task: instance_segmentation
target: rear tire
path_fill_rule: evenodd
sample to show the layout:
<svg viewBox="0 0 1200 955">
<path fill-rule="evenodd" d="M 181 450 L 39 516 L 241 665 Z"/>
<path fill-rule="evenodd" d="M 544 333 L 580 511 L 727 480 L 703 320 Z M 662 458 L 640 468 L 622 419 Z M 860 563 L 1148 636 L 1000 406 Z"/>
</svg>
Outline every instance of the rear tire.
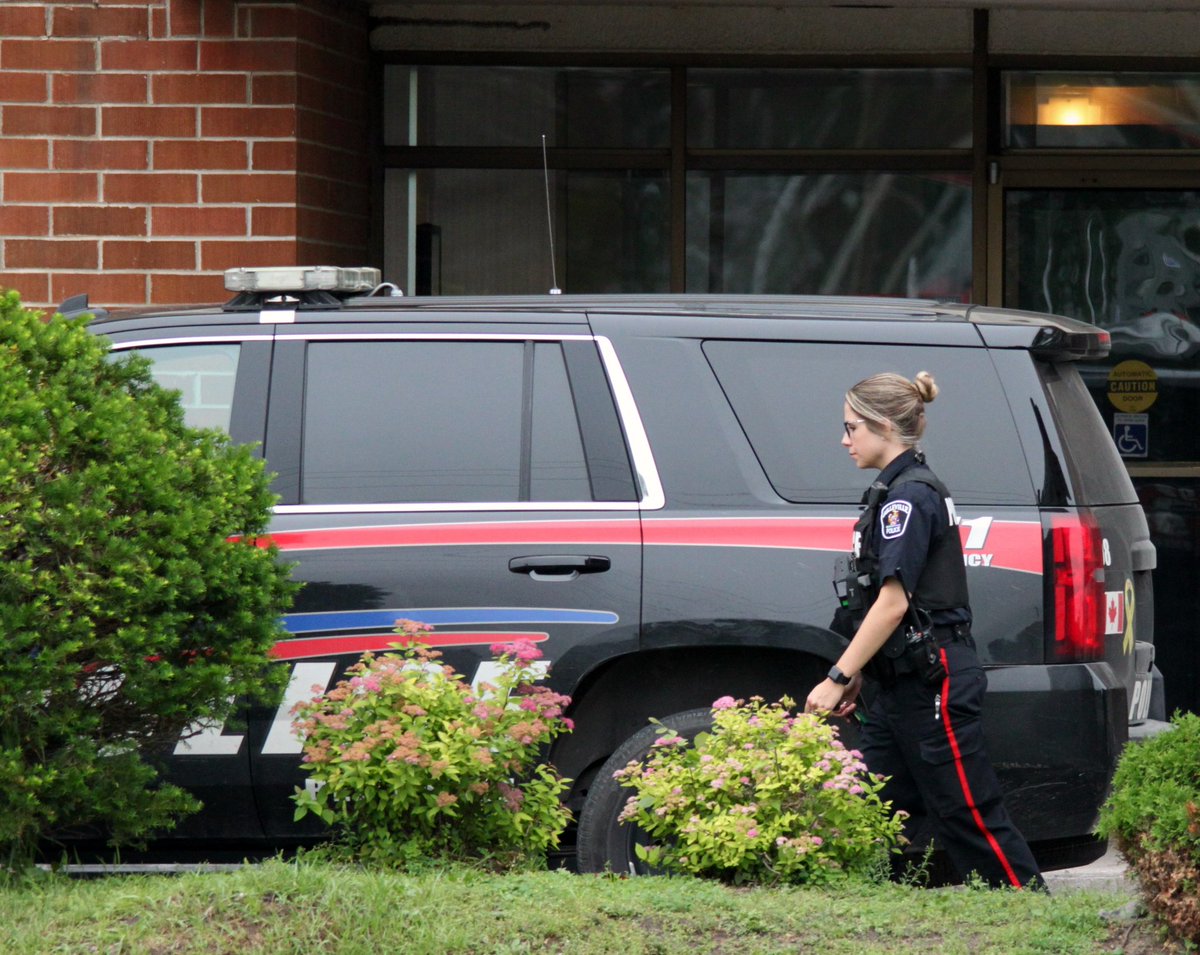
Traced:
<svg viewBox="0 0 1200 955">
<path fill-rule="evenodd" d="M 590 789 L 578 824 L 577 845 L 577 865 L 580 872 L 610 872 L 646 875 L 654 870 L 638 858 L 635 849 L 636 844 L 649 844 L 649 837 L 634 824 L 619 822 L 618 817 L 633 792 L 613 779 L 613 773 L 623 768 L 631 761 L 645 760 L 659 734 L 659 726 L 651 724 L 629 737 L 600 768 Z M 710 730 L 712 725 L 711 709 L 706 708 L 683 711 L 664 718 L 659 722 L 690 741 L 698 734 Z"/>
</svg>

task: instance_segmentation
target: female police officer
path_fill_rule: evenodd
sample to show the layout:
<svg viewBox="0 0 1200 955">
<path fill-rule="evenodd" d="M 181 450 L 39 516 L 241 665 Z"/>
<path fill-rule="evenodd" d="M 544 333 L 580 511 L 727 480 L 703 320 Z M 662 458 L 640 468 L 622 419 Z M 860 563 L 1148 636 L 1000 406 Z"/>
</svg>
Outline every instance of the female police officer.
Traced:
<svg viewBox="0 0 1200 955">
<path fill-rule="evenodd" d="M 905 831 L 913 835 L 929 816 L 936 842 L 963 876 L 975 872 L 993 886 L 1045 886 L 1030 850 L 1005 809 L 997 779 L 984 750 L 980 713 L 987 678 L 977 659 L 970 633 L 971 620 L 957 519 L 949 493 L 926 466 L 917 444 L 925 427 L 925 405 L 939 393 L 932 375 L 921 371 L 912 382 L 897 374 L 878 374 L 856 384 L 845 396 L 843 444 L 858 467 L 882 472 L 865 497 L 866 509 L 855 527 L 851 592 L 857 583 L 863 612 L 852 639 L 827 678 L 809 693 L 805 711 L 845 716 L 854 710 L 865 666 L 881 683 L 862 728 L 860 747 L 870 772 L 891 777 L 882 796 L 910 814 Z M 905 639 L 909 631 L 926 639 Z"/>
</svg>

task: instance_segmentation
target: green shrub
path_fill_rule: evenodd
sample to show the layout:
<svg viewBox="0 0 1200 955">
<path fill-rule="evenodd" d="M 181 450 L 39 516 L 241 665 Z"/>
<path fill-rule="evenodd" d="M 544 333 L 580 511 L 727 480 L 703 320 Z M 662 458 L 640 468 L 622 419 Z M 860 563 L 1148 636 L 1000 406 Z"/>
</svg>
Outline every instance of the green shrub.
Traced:
<svg viewBox="0 0 1200 955">
<path fill-rule="evenodd" d="M 900 843 L 903 817 L 880 799 L 883 779 L 869 774 L 857 751 L 845 749 L 834 727 L 815 714 L 790 714 L 795 702 L 786 697 L 769 706 L 756 696 L 747 703 L 724 696 L 713 704 L 713 732 L 699 734 L 691 744 L 665 726 L 645 764 L 634 761 L 614 776 L 635 791 L 621 815 L 657 840 L 656 845 L 635 847 L 640 857 L 652 865 L 670 870 L 740 882 L 824 883 L 848 876 L 873 878 L 884 872 L 887 855 Z"/>
<path fill-rule="evenodd" d="M 543 673 L 533 663 L 541 654 L 532 644 L 522 642 L 491 647 L 500 665 L 496 679 L 474 691 L 453 668 L 436 662 L 441 655 L 418 641 L 428 625 L 399 621 L 407 648 L 378 657 L 367 653 L 332 690 L 296 707 L 297 727 L 305 737 L 304 766 L 319 785 L 314 792 L 297 790 L 297 820 L 311 812 L 335 828 L 334 837 L 350 857 L 382 865 L 404 867 L 431 857 L 515 864 L 555 847 L 570 815 L 559 799 L 567 784 L 546 764 L 533 765 L 541 745 L 572 728 L 562 711 L 570 700 L 535 682 Z"/>
<path fill-rule="evenodd" d="M 1177 937 L 1200 945 L 1200 716 L 1193 714 L 1175 715 L 1172 729 L 1141 743 L 1129 745 L 1123 753 L 1114 776 L 1111 793 L 1102 810 L 1099 828 L 1100 834 L 1114 839 L 1136 872 L 1150 908 Z"/>
<path fill-rule="evenodd" d="M 131 841 L 197 805 L 176 787 L 158 784 L 149 753 L 174 744 L 190 722 L 227 716 L 232 696 L 261 694 L 285 676 L 279 668 L 265 666 L 293 588 L 271 550 L 228 539 L 234 534 L 250 539 L 264 530 L 273 501 L 261 463 L 217 433 L 187 428 L 175 394 L 157 387 L 141 357 L 111 360 L 106 340 L 87 332 L 85 320 L 51 319 L 22 308 L 16 292 L 0 295 L 0 639 L 0 866 L 27 863 L 38 839 L 64 826 L 97 823 L 117 842 Z"/>
</svg>

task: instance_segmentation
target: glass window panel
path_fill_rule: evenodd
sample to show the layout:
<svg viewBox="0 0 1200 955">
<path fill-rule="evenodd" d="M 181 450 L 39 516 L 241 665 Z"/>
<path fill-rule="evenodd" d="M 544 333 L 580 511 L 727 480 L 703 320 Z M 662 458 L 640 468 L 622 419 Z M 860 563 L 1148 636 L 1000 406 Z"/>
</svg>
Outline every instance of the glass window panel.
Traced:
<svg viewBox="0 0 1200 955">
<path fill-rule="evenodd" d="M 531 431 L 530 499 L 537 501 L 588 501 L 592 495 L 582 443 L 561 346 L 557 344 L 538 343 L 534 351 L 534 376 Z"/>
<path fill-rule="evenodd" d="M 966 70 L 787 70 L 710 69 L 688 71 L 688 143 L 691 148 L 753 149 L 896 149 L 967 148 L 971 147 L 971 73 Z"/>
<path fill-rule="evenodd" d="M 957 174 L 870 173 L 866 174 L 824 173 L 805 175 L 699 172 L 689 175 L 687 193 L 687 288 L 695 292 L 802 294 L 856 294 L 969 299 L 971 286 L 971 193 L 969 176 Z"/>
<path fill-rule="evenodd" d="M 1001 414 L 987 420 L 988 440 L 981 442 L 979 408 L 1006 408 L 1005 395 L 986 351 L 907 345 L 864 344 L 851 348 L 832 343 L 746 342 L 708 341 L 703 348 L 772 485 L 784 499 L 797 502 L 857 503 L 868 480 L 858 471 L 840 443 L 843 395 L 855 382 L 884 370 L 927 369 L 934 375 L 941 390 L 937 403 L 929 406 L 929 429 L 921 441 L 939 475 L 944 479 L 959 504 L 1032 504 L 1036 500 L 1013 418 Z"/>
<path fill-rule="evenodd" d="M 576 293 L 655 292 L 669 289 L 669 191 L 664 173 L 636 171 L 559 171 L 550 173 L 557 272 L 552 276 L 545 179 L 541 170 L 391 170 L 385 178 L 385 271 L 388 278 L 415 294 L 535 294 L 547 292 L 555 276 L 562 291 Z"/>
<path fill-rule="evenodd" d="M 236 342 L 179 346 L 167 346 L 143 349 L 138 353 L 152 361 L 152 375 L 163 388 L 179 391 L 186 424 L 193 427 L 218 429 L 229 432 L 240 347 Z"/>
<path fill-rule="evenodd" d="M 341 342 L 309 345 L 303 431 L 302 500 L 306 503 L 455 502 L 511 502 L 519 500 L 524 343 L 472 342 Z"/>
<path fill-rule="evenodd" d="M 1083 189 L 1079 190 L 1008 190 L 1005 195 L 1006 304 L 1080 318 L 1109 329 L 1113 348 L 1106 362 L 1081 364 L 1080 370 L 1123 455 L 1130 461 L 1197 461 L 1195 426 L 1200 408 L 1200 190 Z"/>
<path fill-rule="evenodd" d="M 1005 146 L 1019 148 L 1084 148 L 1195 149 L 1200 141 L 1200 74 L 1185 74 L 1046 72 L 1014 72 L 1005 74 Z"/>
<path fill-rule="evenodd" d="M 498 66 L 387 66 L 384 74 L 384 132 L 386 145 L 540 147 L 543 133 L 549 146 L 585 148 L 664 148 L 668 142 L 670 123 L 670 76 L 666 69 L 568 68 Z"/>
</svg>

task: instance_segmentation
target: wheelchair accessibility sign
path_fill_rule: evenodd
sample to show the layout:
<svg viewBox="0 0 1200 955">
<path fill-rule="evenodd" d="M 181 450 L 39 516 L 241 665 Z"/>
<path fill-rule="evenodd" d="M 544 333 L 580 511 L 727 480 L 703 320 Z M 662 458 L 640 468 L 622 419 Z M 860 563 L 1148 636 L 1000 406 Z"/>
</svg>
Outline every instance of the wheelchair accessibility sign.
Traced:
<svg viewBox="0 0 1200 955">
<path fill-rule="evenodd" d="M 1145 414 L 1115 413 L 1113 417 L 1113 435 L 1114 441 L 1121 456 L 1127 458 L 1148 458 L 1149 416 Z"/>
</svg>

